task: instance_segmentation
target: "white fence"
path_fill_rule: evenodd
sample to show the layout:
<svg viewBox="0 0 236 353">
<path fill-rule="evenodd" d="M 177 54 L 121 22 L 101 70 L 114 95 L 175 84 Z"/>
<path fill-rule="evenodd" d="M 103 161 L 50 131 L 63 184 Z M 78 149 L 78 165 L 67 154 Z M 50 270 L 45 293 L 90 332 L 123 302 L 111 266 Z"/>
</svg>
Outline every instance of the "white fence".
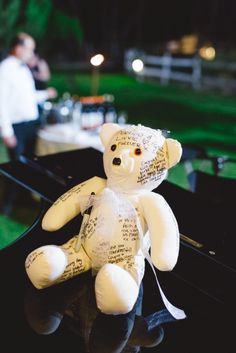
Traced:
<svg viewBox="0 0 236 353">
<path fill-rule="evenodd" d="M 130 49 L 125 54 L 125 67 L 127 71 L 132 71 L 132 64 L 133 60 L 138 58 L 142 60 L 144 65 L 142 71 L 136 73 L 137 77 L 141 78 L 148 77 L 154 77 L 159 78 L 162 84 L 168 84 L 172 80 L 185 82 L 191 84 L 194 89 L 199 89 L 201 85 L 202 74 L 201 65 L 201 60 L 199 57 L 185 58 L 179 58 L 173 57 L 169 54 L 164 54 L 163 56 L 159 56 L 147 55 L 141 52 Z"/>
</svg>

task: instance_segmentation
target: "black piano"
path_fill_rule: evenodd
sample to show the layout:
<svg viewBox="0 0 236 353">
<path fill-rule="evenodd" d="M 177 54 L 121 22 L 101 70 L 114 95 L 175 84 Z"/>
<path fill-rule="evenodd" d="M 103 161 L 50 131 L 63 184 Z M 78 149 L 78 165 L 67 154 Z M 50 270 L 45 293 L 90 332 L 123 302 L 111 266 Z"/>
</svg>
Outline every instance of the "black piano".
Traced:
<svg viewBox="0 0 236 353">
<path fill-rule="evenodd" d="M 156 272 L 167 298 L 175 305 L 185 310 L 188 318 L 177 321 L 167 311 L 160 297 L 153 273 L 147 263 L 142 287 L 136 304 L 132 312 L 126 315 L 111 316 L 102 314 L 97 311 L 93 290 L 93 278 L 89 272 L 52 288 L 39 291 L 33 288 L 26 275 L 24 268 L 24 262 L 28 253 L 37 247 L 47 244 L 61 244 L 78 231 L 81 220 L 80 216 L 73 220 L 57 232 L 49 233 L 41 229 L 41 218 L 49 206 L 62 194 L 73 186 L 95 175 L 105 177 L 101 153 L 91 148 L 40 157 L 30 158 L 23 155 L 20 161 L 0 165 L 0 172 L 7 178 L 11 179 L 25 188 L 40 195 L 42 202 L 41 212 L 33 225 L 12 244 L 0 251 L 1 297 L 1 351 L 8 353 L 23 351 L 28 352 L 69 352 L 75 349 L 79 352 L 107 353 L 120 352 L 179 352 L 188 353 L 231 352 L 234 348 L 234 325 L 236 290 L 236 277 L 235 236 L 233 232 L 234 211 L 225 199 L 223 202 L 209 196 L 207 189 L 204 194 L 192 193 L 166 181 L 155 191 L 163 195 L 175 213 L 181 231 L 181 244 L 178 264 L 171 273 Z"/>
</svg>

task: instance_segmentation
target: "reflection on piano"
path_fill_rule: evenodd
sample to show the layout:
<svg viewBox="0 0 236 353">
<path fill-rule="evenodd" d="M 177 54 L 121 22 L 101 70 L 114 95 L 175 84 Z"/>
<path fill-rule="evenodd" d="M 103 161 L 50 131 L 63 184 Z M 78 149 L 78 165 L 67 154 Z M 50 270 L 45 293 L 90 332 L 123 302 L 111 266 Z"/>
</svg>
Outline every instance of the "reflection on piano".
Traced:
<svg viewBox="0 0 236 353">
<path fill-rule="evenodd" d="M 54 334 L 62 325 L 83 339 L 85 345 L 90 351 L 98 353 L 123 351 L 124 347 L 145 347 L 156 346 L 163 340 L 164 332 L 162 325 L 175 320 L 165 308 L 145 317 L 142 314 L 143 288 L 141 286 L 138 298 L 132 311 L 125 315 L 106 315 L 99 312 L 96 305 L 94 286 L 94 279 L 89 273 L 85 273 L 75 280 L 72 280 L 61 285 L 52 287 L 44 291 L 39 291 L 34 288 L 30 287 L 26 292 L 24 303 L 24 310 L 27 321 L 33 331 L 40 335 L 47 335 Z"/>
<path fill-rule="evenodd" d="M 157 273 L 166 294 L 172 303 L 176 303 L 185 310 L 188 316 L 186 320 L 172 323 L 164 323 L 164 327 L 167 337 L 153 352 L 159 351 L 207 352 L 227 351 L 226 347 L 231 347 L 230 342 L 233 338 L 233 329 L 228 323 L 229 317 L 235 313 L 236 281 L 236 259 L 234 255 L 235 242 L 233 232 L 233 211 L 225 201 L 221 203 L 198 193 L 193 193 L 180 188 L 166 181 L 162 183 L 156 191 L 163 195 L 171 206 L 178 221 L 181 233 L 181 245 L 179 258 L 176 268 L 170 273 Z M 19 347 L 27 351 L 26 337 L 34 342 L 34 349 L 61 350 L 73 342 L 86 351 L 84 344 L 62 325 L 52 334 L 46 337 L 37 336 L 28 323 L 26 312 L 28 292 L 33 290 L 24 271 L 24 261 L 28 253 L 39 246 L 52 243 L 59 244 L 64 242 L 79 229 L 81 217 L 75 219 L 54 234 L 41 230 L 41 223 L 42 216 L 48 207 L 62 194 L 73 186 L 95 175 L 105 177 L 102 160 L 102 153 L 90 148 L 82 150 L 61 153 L 30 159 L 25 156 L 19 161 L 0 165 L 0 172 L 12 180 L 30 190 L 39 194 L 42 200 L 42 208 L 38 218 L 32 226 L 15 242 L 0 252 L 1 290 L 1 302 L 3 306 L 3 311 L 1 319 L 4 326 L 3 343 L 8 334 L 16 339 Z M 144 290 L 142 308 L 143 316 L 157 318 L 157 313 L 163 309 L 152 273 L 147 263 L 143 286 Z M 63 301 L 63 285 L 59 285 L 51 290 L 55 295 L 55 301 Z M 50 298 L 49 291 L 45 289 L 45 294 L 37 293 L 35 300 L 38 296 Z M 65 283 L 65 288 L 73 286 L 74 280 Z M 7 341 L 6 346 L 11 347 L 16 341 Z M 106 321 L 101 320 L 100 329 L 104 326 Z M 43 310 L 39 309 L 39 314 L 43 314 Z M 99 334 L 105 334 L 106 330 Z M 162 351 L 161 347 L 167 350 Z"/>
</svg>

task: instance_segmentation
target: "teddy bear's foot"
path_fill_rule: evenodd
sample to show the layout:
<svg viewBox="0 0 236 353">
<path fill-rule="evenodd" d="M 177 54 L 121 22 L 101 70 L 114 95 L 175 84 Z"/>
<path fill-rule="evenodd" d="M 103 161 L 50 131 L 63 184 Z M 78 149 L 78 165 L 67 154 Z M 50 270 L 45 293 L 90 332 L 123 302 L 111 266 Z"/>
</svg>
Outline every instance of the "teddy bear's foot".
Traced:
<svg viewBox="0 0 236 353">
<path fill-rule="evenodd" d="M 111 314 L 116 315 L 121 314 L 125 314 L 131 311 L 137 299 L 139 291 L 139 287 L 129 272 L 128 272 L 119 266 L 114 264 L 105 264 L 100 270 L 97 275 L 95 285 L 96 299 L 98 308 L 105 314 Z"/>
<path fill-rule="evenodd" d="M 53 284 L 61 277 L 64 272 L 67 265 L 67 257 L 64 251 L 60 247 L 52 245 L 46 245 L 48 246 L 43 246 L 37 249 L 30 253 L 26 259 L 25 265 L 28 276 L 33 284 L 36 288 L 40 289 L 48 287 Z"/>
</svg>

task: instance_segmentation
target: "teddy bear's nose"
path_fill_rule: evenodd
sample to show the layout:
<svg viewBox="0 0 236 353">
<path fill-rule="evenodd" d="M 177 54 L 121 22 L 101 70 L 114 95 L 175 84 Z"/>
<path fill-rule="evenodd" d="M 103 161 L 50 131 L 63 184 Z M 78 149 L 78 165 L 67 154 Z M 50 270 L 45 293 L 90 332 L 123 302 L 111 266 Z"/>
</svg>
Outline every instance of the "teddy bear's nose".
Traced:
<svg viewBox="0 0 236 353">
<path fill-rule="evenodd" d="M 112 163 L 114 164 L 112 165 L 120 165 L 121 163 L 121 159 L 116 157 L 114 158 Z"/>
</svg>

